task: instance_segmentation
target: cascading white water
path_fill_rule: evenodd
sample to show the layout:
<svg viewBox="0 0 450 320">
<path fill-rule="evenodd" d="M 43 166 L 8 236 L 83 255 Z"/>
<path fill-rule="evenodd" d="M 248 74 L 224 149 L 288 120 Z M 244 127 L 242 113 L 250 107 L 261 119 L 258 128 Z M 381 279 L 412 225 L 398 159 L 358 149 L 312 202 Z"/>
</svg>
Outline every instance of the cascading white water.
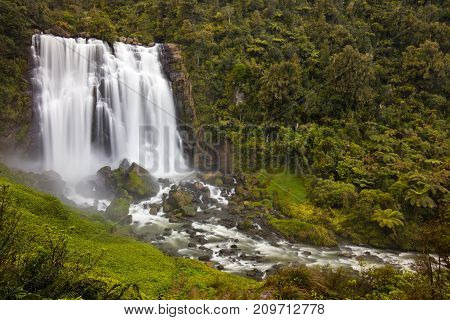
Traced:
<svg viewBox="0 0 450 320">
<path fill-rule="evenodd" d="M 43 145 L 44 169 L 52 169 L 61 174 L 65 180 L 73 182 L 94 172 L 104 165 L 117 166 L 122 159 L 126 158 L 145 167 L 156 176 L 174 176 L 188 169 L 182 154 L 181 141 L 177 128 L 174 103 L 169 82 L 164 77 L 159 59 L 159 45 L 150 48 L 115 43 L 113 52 L 105 42 L 92 39 L 68 39 L 46 35 L 34 35 L 32 49 L 35 66 L 33 80 L 34 99 L 38 113 Z M 152 237 L 150 241 L 183 256 L 194 257 L 211 254 L 211 261 L 219 263 L 228 271 L 242 273 L 255 268 L 265 271 L 280 263 L 297 263 L 359 267 L 359 261 L 355 257 L 368 256 L 376 259 L 376 264 L 386 262 L 408 267 L 415 255 L 411 253 L 399 253 L 346 245 L 331 249 L 289 243 L 281 239 L 275 243 L 250 236 L 234 228 L 228 228 L 218 223 L 220 219 L 212 216 L 192 222 L 192 232 L 208 241 L 204 245 L 191 247 L 192 233 L 187 233 L 185 223 L 174 223 L 164 214 L 162 205 L 156 216 L 149 213 L 148 204 L 161 204 L 172 187 L 162 187 L 155 197 L 130 207 L 135 232 Z M 228 203 L 228 195 L 215 186 L 203 185 L 210 190 L 210 197 L 215 201 L 208 207 L 221 213 Z M 70 198 L 81 205 L 96 206 L 98 210 L 105 210 L 111 199 L 93 199 L 72 192 Z M 231 249 L 233 245 L 239 247 L 234 254 L 222 255 L 220 251 Z M 197 216 L 204 210 L 198 205 Z M 164 235 L 168 227 L 171 231 L 170 235 Z"/>
<path fill-rule="evenodd" d="M 177 128 L 174 102 L 170 84 L 164 76 L 159 59 L 159 44 L 151 48 L 115 43 L 113 52 L 107 43 L 93 39 L 71 39 L 45 35 L 33 35 L 32 50 L 35 64 L 33 80 L 34 97 L 39 117 L 43 145 L 44 169 L 57 171 L 67 180 L 76 180 L 94 172 L 104 165 L 117 166 L 124 157 L 131 162 L 136 162 L 145 167 L 156 176 L 172 176 L 187 169 L 182 152 L 181 141 Z"/>
</svg>

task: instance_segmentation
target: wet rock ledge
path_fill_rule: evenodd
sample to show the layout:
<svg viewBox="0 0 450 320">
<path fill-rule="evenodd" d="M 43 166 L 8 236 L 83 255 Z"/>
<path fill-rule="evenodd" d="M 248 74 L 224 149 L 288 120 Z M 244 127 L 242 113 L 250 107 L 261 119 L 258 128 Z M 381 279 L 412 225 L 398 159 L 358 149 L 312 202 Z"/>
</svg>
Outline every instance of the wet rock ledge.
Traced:
<svg viewBox="0 0 450 320">
<path fill-rule="evenodd" d="M 172 87 L 175 104 L 178 129 L 180 133 L 183 143 L 183 149 L 187 159 L 192 167 L 197 167 L 194 162 L 194 156 L 196 152 L 197 144 L 197 139 L 194 127 L 196 117 L 194 101 L 192 95 L 192 88 L 190 79 L 184 63 L 180 48 L 177 44 L 171 43 L 166 43 L 161 46 L 160 59 L 165 74 L 171 83 Z"/>
<path fill-rule="evenodd" d="M 179 125 L 192 124 L 196 117 L 192 95 L 192 90 L 190 80 L 182 58 L 181 50 L 177 44 L 171 43 L 167 43 L 162 45 L 161 53 L 161 57 L 160 57 L 164 72 L 172 84 L 178 119 L 179 119 Z"/>
</svg>

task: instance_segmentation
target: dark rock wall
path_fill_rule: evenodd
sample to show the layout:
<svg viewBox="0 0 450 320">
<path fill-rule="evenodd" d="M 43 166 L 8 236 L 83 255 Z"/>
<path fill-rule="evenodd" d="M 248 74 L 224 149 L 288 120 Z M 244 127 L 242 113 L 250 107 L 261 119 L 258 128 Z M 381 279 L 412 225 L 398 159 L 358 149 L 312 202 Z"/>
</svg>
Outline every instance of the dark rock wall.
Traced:
<svg viewBox="0 0 450 320">
<path fill-rule="evenodd" d="M 195 159 L 198 147 L 198 142 L 195 124 L 196 117 L 194 103 L 192 95 L 191 83 L 182 58 L 181 51 L 178 45 L 172 43 L 162 44 L 160 55 L 160 60 L 162 64 L 164 72 L 171 83 L 175 102 L 176 113 L 178 128 L 182 137 L 184 153 L 191 166 L 197 168 L 198 166 Z"/>
<path fill-rule="evenodd" d="M 199 126 L 196 120 L 196 114 L 195 103 L 192 94 L 192 86 L 183 59 L 180 47 L 176 44 L 170 43 L 162 45 L 161 54 L 161 62 L 165 73 L 171 83 L 176 106 L 176 113 L 178 126 L 183 142 L 183 149 L 186 157 L 193 168 L 202 171 L 220 171 L 224 173 L 228 173 L 232 171 L 232 147 L 230 142 L 224 140 L 219 144 L 208 141 L 205 126 Z"/>
</svg>

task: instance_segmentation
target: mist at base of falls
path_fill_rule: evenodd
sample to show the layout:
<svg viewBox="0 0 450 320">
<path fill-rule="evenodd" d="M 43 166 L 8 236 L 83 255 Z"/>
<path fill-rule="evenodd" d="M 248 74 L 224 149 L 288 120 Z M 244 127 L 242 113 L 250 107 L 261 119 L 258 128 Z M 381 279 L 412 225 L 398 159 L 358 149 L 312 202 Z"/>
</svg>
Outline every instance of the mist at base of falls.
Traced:
<svg viewBox="0 0 450 320">
<path fill-rule="evenodd" d="M 67 181 L 74 181 L 94 173 L 100 168 L 107 165 L 117 167 L 122 159 L 127 159 L 144 167 L 157 177 L 175 176 L 189 170 L 183 156 L 181 141 L 177 128 L 175 107 L 171 87 L 163 72 L 159 59 L 160 45 L 145 47 L 115 43 L 112 50 L 106 42 L 93 39 L 76 39 L 62 38 L 49 35 L 34 35 L 32 41 L 32 52 L 34 64 L 33 77 L 33 97 L 38 118 L 42 143 L 42 170 L 55 170 Z"/>
<path fill-rule="evenodd" d="M 182 151 L 182 143 L 177 127 L 174 99 L 170 84 L 164 75 L 159 58 L 161 48 L 159 44 L 151 48 L 115 43 L 112 49 L 103 41 L 92 39 L 69 39 L 45 35 L 35 35 L 32 40 L 33 68 L 33 96 L 42 145 L 42 160 L 41 171 L 52 170 L 60 174 L 69 185 L 67 196 L 79 205 L 105 211 L 112 199 L 87 198 L 74 191 L 75 184 L 80 180 L 95 173 L 103 166 L 118 167 L 123 159 L 138 163 L 156 177 L 180 178 L 190 173 Z M 358 268 L 360 256 L 370 256 L 377 264 L 390 263 L 403 267 L 411 263 L 413 255 L 346 245 L 331 249 L 290 243 L 273 234 L 271 241 L 220 224 L 220 217 L 228 219 L 231 215 L 227 210 L 230 194 L 224 189 L 198 181 L 207 190 L 214 201 L 203 209 L 196 205 L 195 218 L 175 223 L 161 209 L 155 214 L 150 214 L 148 204 L 162 205 L 163 197 L 167 197 L 171 188 L 162 185 L 159 193 L 154 197 L 139 203 L 134 203 L 130 208 L 133 230 L 145 239 L 163 249 L 185 257 L 196 258 L 204 256 L 227 271 L 244 274 L 249 270 L 257 268 L 265 276 L 268 270 L 279 264 L 302 263 L 310 265 L 329 265 Z M 203 245 L 192 243 L 192 236 L 203 238 Z"/>
</svg>

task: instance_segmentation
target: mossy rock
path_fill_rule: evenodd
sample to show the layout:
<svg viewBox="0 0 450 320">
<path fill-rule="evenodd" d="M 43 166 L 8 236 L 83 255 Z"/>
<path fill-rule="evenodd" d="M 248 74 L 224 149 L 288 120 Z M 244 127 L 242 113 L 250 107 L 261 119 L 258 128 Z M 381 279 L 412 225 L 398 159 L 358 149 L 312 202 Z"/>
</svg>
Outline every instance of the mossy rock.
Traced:
<svg viewBox="0 0 450 320">
<path fill-rule="evenodd" d="M 231 214 L 235 214 L 238 215 L 242 213 L 244 208 L 242 207 L 244 206 L 238 205 L 234 204 L 236 205 L 229 206 L 229 211 Z"/>
<path fill-rule="evenodd" d="M 237 229 L 243 231 L 247 231 L 253 229 L 253 223 L 249 220 L 245 220 L 243 221 L 238 223 L 237 225 Z"/>
<path fill-rule="evenodd" d="M 241 200 L 249 200 L 252 198 L 251 193 L 251 192 L 242 186 L 237 186 L 236 189 L 236 198 L 240 199 Z"/>
<path fill-rule="evenodd" d="M 207 172 L 205 173 L 201 173 L 197 176 L 203 181 L 204 181 L 209 184 L 216 185 L 216 183 L 222 183 L 223 186 L 223 179 L 222 181 L 223 176 L 224 175 L 219 172 Z"/>
<path fill-rule="evenodd" d="M 330 247 L 337 246 L 337 241 L 334 235 L 331 231 L 326 229 L 325 227 L 304 222 L 297 219 L 271 219 L 270 223 L 275 229 L 279 231 L 291 241 L 298 242 L 303 242 L 315 245 L 321 246 L 325 246 Z"/>
<path fill-rule="evenodd" d="M 150 173 L 135 163 L 134 162 L 126 172 L 124 176 L 124 182 L 122 186 L 134 199 L 141 199 L 153 196 L 155 196 L 159 190 L 159 185 Z"/>
<path fill-rule="evenodd" d="M 183 216 L 190 217 L 194 217 L 197 213 L 196 208 L 192 203 L 181 208 L 181 210 L 183 214 Z"/>
<path fill-rule="evenodd" d="M 178 190 L 174 190 L 170 191 L 168 198 L 164 201 L 163 208 L 164 212 L 170 212 L 174 210 L 180 209 L 192 203 L 194 199 L 194 196 L 189 192 L 185 190 L 181 189 L 176 189 Z"/>
<path fill-rule="evenodd" d="M 112 167 L 106 166 L 98 170 L 96 174 L 98 179 L 101 182 L 107 186 L 112 187 L 114 184 L 115 186 L 115 177 L 111 168 Z"/>
<path fill-rule="evenodd" d="M 149 198 L 156 195 L 159 190 L 159 185 L 154 177 L 146 170 L 135 163 L 131 164 L 128 168 L 124 165 L 124 160 L 119 168 L 112 171 L 110 167 L 103 167 L 97 172 L 97 176 L 104 189 L 108 191 L 115 196 L 124 198 L 127 194 L 135 201 Z"/>
<path fill-rule="evenodd" d="M 131 217 L 129 214 L 129 207 L 130 203 L 127 199 L 121 198 L 117 198 L 110 204 L 106 210 L 105 215 L 109 220 L 120 223 L 121 224 L 126 225 L 131 223 Z"/>
<path fill-rule="evenodd" d="M 214 185 L 218 187 L 223 187 L 224 185 L 224 183 L 222 179 L 220 178 L 216 178 L 214 182 Z"/>
</svg>

